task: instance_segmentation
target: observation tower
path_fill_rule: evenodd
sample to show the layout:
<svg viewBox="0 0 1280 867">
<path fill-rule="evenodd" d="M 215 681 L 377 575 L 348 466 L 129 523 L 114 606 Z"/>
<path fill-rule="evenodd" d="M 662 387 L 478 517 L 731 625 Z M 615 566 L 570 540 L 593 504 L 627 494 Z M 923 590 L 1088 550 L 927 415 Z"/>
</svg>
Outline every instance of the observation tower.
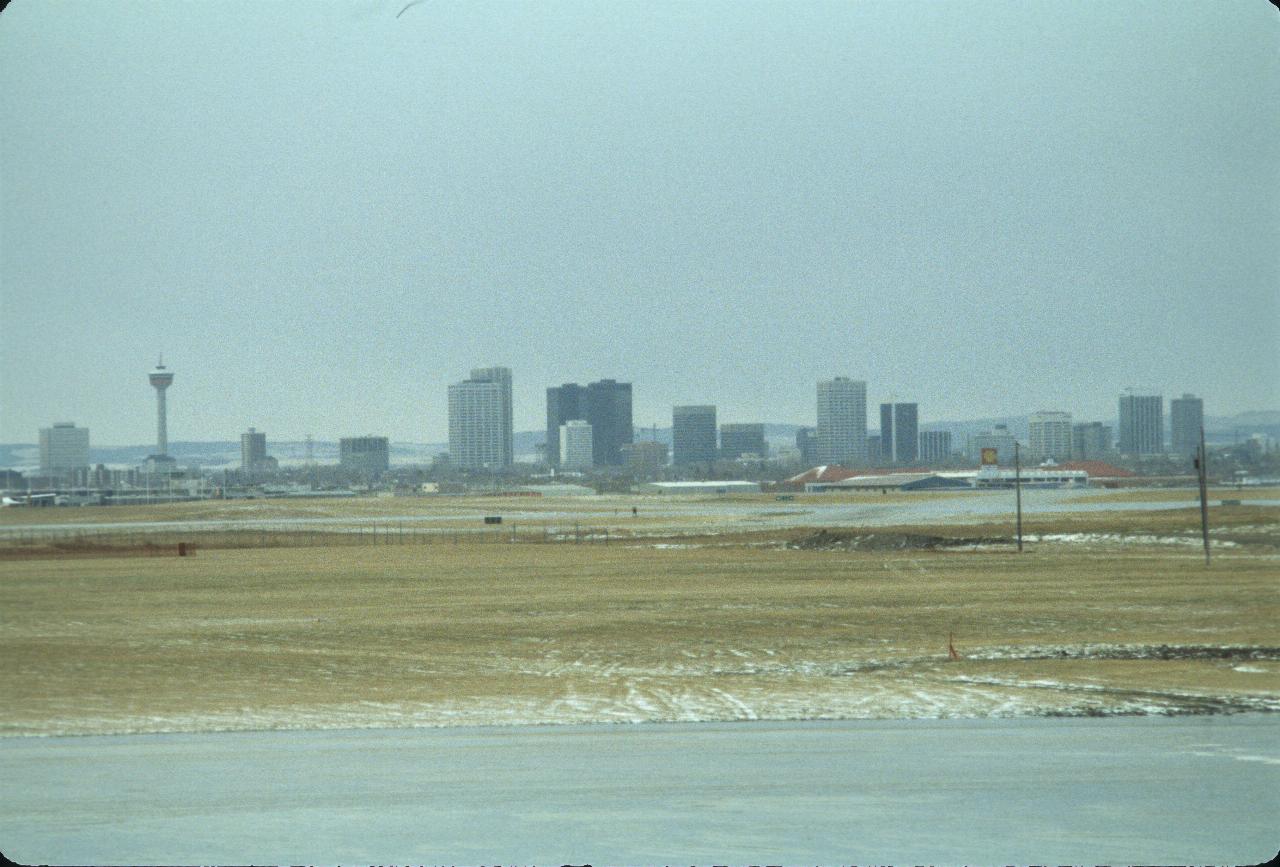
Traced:
<svg viewBox="0 0 1280 867">
<path fill-rule="evenodd" d="M 155 369 L 148 374 L 151 386 L 156 389 L 157 401 L 157 455 L 167 456 L 166 398 L 166 389 L 172 384 L 174 377 L 173 372 L 165 368 L 161 356 Z"/>
</svg>

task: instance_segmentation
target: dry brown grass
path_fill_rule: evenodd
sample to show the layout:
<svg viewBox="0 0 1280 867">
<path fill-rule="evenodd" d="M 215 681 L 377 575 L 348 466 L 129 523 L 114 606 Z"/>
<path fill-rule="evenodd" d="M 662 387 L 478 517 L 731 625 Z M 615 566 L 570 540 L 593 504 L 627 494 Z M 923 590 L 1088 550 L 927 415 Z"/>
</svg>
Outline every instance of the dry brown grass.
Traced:
<svg viewBox="0 0 1280 867">
<path fill-rule="evenodd" d="M 9 733 L 584 720 L 1083 712 L 1099 709 L 1231 709 L 1274 700 L 1280 687 L 1276 650 L 1277 558 L 1251 550 L 1223 551 L 1207 571 L 1194 550 L 1040 545 L 1020 556 L 1007 551 L 864 553 L 736 546 L 669 548 L 587 545 L 465 544 L 203 551 L 195 558 L 58 559 L 0 563 L 1 732 Z M 1085 646 L 1270 646 L 1262 658 L 1091 659 Z M 947 662 L 947 635 L 953 631 L 964 660 Z M 1043 647 L 1066 648 L 1068 659 L 1041 659 Z"/>
</svg>

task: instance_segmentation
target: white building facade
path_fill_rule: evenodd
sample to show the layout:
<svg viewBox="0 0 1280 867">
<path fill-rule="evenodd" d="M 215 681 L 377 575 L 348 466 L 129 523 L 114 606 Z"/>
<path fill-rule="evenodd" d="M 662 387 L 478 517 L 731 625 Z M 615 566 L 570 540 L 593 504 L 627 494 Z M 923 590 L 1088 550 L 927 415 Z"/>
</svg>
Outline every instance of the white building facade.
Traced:
<svg viewBox="0 0 1280 867">
<path fill-rule="evenodd" d="M 817 385 L 817 458 L 819 463 L 847 465 L 864 463 L 867 458 L 866 382 L 852 380 L 845 377 L 837 377 L 831 380 L 819 381 Z"/>
<path fill-rule="evenodd" d="M 594 465 L 593 454 L 594 445 L 593 436 L 593 426 L 584 420 L 570 420 L 559 426 L 559 441 L 560 447 L 559 464 L 562 469 L 583 471 L 591 469 Z"/>
<path fill-rule="evenodd" d="M 89 466 L 89 429 L 76 427 L 74 422 L 60 422 L 39 430 L 40 472 L 45 475 L 58 475 L 85 469 Z"/>
<path fill-rule="evenodd" d="M 1072 453 L 1072 417 L 1070 413 L 1055 411 L 1041 411 L 1032 414 L 1029 418 L 1029 451 L 1035 460 L 1052 460 L 1059 462 L 1070 460 Z"/>
<path fill-rule="evenodd" d="M 448 386 L 448 409 L 450 458 L 454 465 L 467 470 L 501 470 L 512 465 L 512 454 L 510 427 L 510 384 L 508 379 L 505 389 L 502 382 L 476 380 L 474 378 Z"/>
</svg>

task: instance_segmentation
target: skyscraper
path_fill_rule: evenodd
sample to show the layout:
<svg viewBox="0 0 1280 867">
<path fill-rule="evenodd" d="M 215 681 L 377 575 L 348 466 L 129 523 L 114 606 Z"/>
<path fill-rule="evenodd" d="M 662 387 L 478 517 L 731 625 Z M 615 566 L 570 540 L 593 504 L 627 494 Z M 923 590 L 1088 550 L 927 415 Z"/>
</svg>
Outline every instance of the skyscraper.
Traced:
<svg viewBox="0 0 1280 867">
<path fill-rule="evenodd" d="M 512 370 L 507 367 L 491 367 L 471 370 L 470 379 L 477 382 L 490 382 L 498 385 L 501 405 L 499 422 L 502 452 L 500 462 L 500 467 L 510 467 L 514 462 L 514 446 L 512 380 Z"/>
<path fill-rule="evenodd" d="M 918 456 L 918 403 L 896 403 L 894 409 L 893 461 L 899 464 L 909 464 L 915 462 Z"/>
<path fill-rule="evenodd" d="M 811 427 L 801 427 L 796 430 L 795 444 L 800 456 L 801 463 L 806 466 L 814 466 L 817 462 L 817 442 L 815 429 Z"/>
<path fill-rule="evenodd" d="M 576 383 L 566 383 L 558 387 L 550 387 L 546 389 L 546 458 L 549 465 L 555 467 L 560 465 L 560 427 L 570 420 L 586 420 L 585 389 Z"/>
<path fill-rule="evenodd" d="M 256 429 L 251 427 L 248 432 L 241 434 L 242 470 L 251 474 L 266 458 L 266 438 L 265 433 L 256 431 Z"/>
<path fill-rule="evenodd" d="M 339 439 L 339 466 L 344 469 L 354 471 L 372 477 L 387 471 L 389 467 L 389 443 L 387 437 L 375 436 L 343 438 Z"/>
<path fill-rule="evenodd" d="M 686 465 L 704 463 L 711 464 L 717 459 L 717 440 L 716 409 L 715 405 L 690 405 L 673 407 L 673 465 Z"/>
<path fill-rule="evenodd" d="M 908 464 L 916 461 L 919 454 L 918 433 L 918 403 L 881 403 L 880 408 L 880 455 L 868 454 L 869 460 L 889 463 Z"/>
<path fill-rule="evenodd" d="M 1029 416 L 1029 457 L 1038 460 L 1053 460 L 1059 462 L 1069 460 L 1072 453 L 1072 417 L 1070 413 L 1054 411 L 1039 411 Z"/>
<path fill-rule="evenodd" d="M 585 420 L 593 426 L 593 462 L 595 466 L 620 466 L 625 462 L 621 447 L 633 441 L 632 400 L 632 384 L 603 379 L 584 387 L 575 383 L 568 383 L 547 389 L 547 460 L 553 467 L 559 464 L 559 427 L 569 420 Z"/>
<path fill-rule="evenodd" d="M 951 431 L 925 431 L 919 433 L 919 459 L 925 462 L 936 462 L 945 461 L 951 457 Z"/>
<path fill-rule="evenodd" d="M 866 382 L 837 377 L 831 380 L 819 381 L 817 385 L 817 434 L 819 463 L 827 464 L 855 464 L 866 460 L 867 450 L 866 409 Z"/>
<path fill-rule="evenodd" d="M 161 356 L 158 362 L 157 366 L 149 375 L 150 384 L 156 389 L 157 403 L 157 447 L 156 456 L 167 456 L 167 423 L 166 390 L 172 384 L 174 377 L 173 372 L 166 369 Z"/>
<path fill-rule="evenodd" d="M 868 461 L 875 463 L 886 463 L 890 464 L 894 462 L 894 416 L 892 403 L 880 403 L 880 433 L 878 441 L 878 450 L 873 451 L 869 446 L 868 455 Z"/>
<path fill-rule="evenodd" d="M 1184 393 L 1181 398 L 1174 398 L 1171 402 L 1171 447 L 1174 454 L 1184 457 L 1195 454 L 1199 446 L 1201 430 L 1203 426 L 1203 400 L 1191 394 Z"/>
<path fill-rule="evenodd" d="M 749 454 L 763 458 L 767 457 L 767 445 L 765 440 L 764 425 L 759 423 L 740 423 L 738 424 L 723 424 L 720 428 L 720 452 L 723 459 L 733 460 Z"/>
<path fill-rule="evenodd" d="M 39 453 L 41 474 L 47 476 L 60 476 L 87 469 L 89 465 L 89 429 L 76 427 L 74 422 L 60 422 L 39 430 Z"/>
<path fill-rule="evenodd" d="M 1130 389 L 1119 397 L 1119 438 L 1118 449 L 1123 454 L 1134 456 L 1159 454 L 1163 452 L 1163 397 L 1157 394 L 1142 394 Z"/>
<path fill-rule="evenodd" d="M 593 432 L 593 461 L 596 466 L 621 466 L 625 460 L 620 446 L 633 442 L 632 399 L 632 384 L 618 382 L 612 379 L 603 379 L 587 385 L 586 398 L 586 420 L 591 424 Z"/>
<path fill-rule="evenodd" d="M 508 370 L 505 381 L 499 377 L 491 379 L 477 379 L 476 374 L 484 371 L 472 371 L 472 378 L 448 387 L 448 413 L 450 456 L 453 464 L 463 469 L 480 470 L 501 470 L 510 466 L 513 461 L 511 425 L 510 379 Z"/>
<path fill-rule="evenodd" d="M 1112 428 L 1099 422 L 1072 424 L 1072 458 L 1076 460 L 1094 460 L 1104 457 L 1112 450 L 1113 440 Z"/>
</svg>

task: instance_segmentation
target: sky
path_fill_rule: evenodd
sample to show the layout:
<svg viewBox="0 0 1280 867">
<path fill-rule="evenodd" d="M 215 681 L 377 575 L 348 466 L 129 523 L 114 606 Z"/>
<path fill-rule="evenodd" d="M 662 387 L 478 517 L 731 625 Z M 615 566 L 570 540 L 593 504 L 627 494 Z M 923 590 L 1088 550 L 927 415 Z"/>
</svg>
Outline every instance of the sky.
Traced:
<svg viewBox="0 0 1280 867">
<path fill-rule="evenodd" d="M 517 430 L 544 426 L 546 386 L 608 377 L 633 382 L 636 425 L 669 425 L 672 404 L 716 403 L 721 421 L 814 422 L 816 380 L 841 375 L 868 381 L 868 401 L 918 401 L 921 422 L 1067 410 L 1079 420 L 1111 420 L 1124 387 L 1203 395 L 1207 415 L 1280 408 L 1280 14 L 1264 0 L 1169 3 L 951 2 L 570 2 L 231 0 L 185 3 L 15 0 L 0 15 L 0 442 L 34 442 L 39 428 L 68 419 L 90 428 L 94 445 L 144 444 L 154 438 L 154 395 L 146 379 L 160 352 L 177 377 L 168 394 L 170 440 L 232 439 L 252 425 L 278 440 L 380 433 L 400 442 L 447 439 L 447 387 L 476 367 L 511 366 Z"/>
</svg>

